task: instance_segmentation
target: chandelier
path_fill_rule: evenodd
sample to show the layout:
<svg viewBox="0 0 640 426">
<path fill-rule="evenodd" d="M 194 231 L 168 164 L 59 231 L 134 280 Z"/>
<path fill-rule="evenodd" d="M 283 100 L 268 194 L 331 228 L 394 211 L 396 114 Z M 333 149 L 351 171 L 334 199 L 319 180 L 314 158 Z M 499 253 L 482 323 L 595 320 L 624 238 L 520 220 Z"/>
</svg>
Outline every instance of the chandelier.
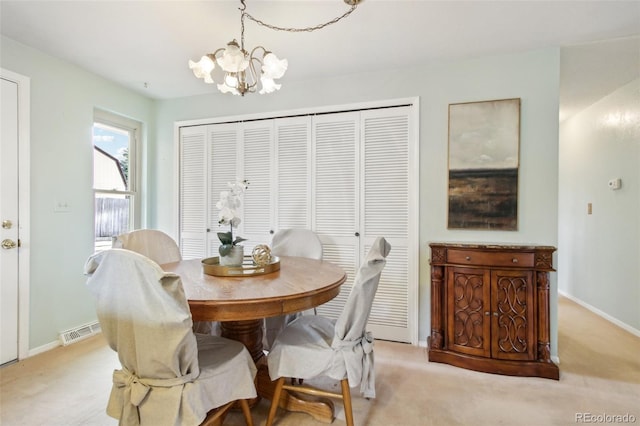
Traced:
<svg viewBox="0 0 640 426">
<path fill-rule="evenodd" d="M 257 46 L 249 52 L 244 48 L 244 38 L 245 18 L 248 18 L 258 24 L 277 31 L 298 32 L 311 32 L 337 22 L 353 12 L 361 0 L 343 0 L 352 7 L 342 15 L 328 22 L 311 27 L 303 28 L 288 28 L 271 25 L 255 18 L 245 11 L 246 7 L 245 0 L 240 0 L 242 5 L 239 9 L 241 13 L 240 21 L 241 25 L 241 33 L 240 44 L 234 39 L 226 44 L 227 45 L 201 57 L 198 62 L 189 61 L 189 67 L 197 78 L 202 78 L 205 83 L 214 84 L 213 73 L 217 65 L 222 71 L 222 77 L 217 87 L 220 92 L 243 96 L 247 93 L 255 93 L 260 85 L 259 94 L 271 93 L 281 88 L 281 84 L 276 83 L 276 79 L 282 78 L 288 68 L 288 60 L 280 59 L 273 53 L 262 46 Z"/>
</svg>

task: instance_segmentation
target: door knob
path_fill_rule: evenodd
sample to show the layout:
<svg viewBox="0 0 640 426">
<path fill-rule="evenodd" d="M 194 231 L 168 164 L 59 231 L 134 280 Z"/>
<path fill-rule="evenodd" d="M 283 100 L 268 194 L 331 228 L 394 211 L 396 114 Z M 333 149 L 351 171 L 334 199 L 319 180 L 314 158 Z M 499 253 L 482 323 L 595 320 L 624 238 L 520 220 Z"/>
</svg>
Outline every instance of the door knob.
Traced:
<svg viewBox="0 0 640 426">
<path fill-rule="evenodd" d="M 10 239 L 5 239 L 0 244 L 3 249 L 12 249 L 16 247 L 17 247 L 17 243 L 14 241 Z"/>
<path fill-rule="evenodd" d="M 12 225 L 13 225 L 11 220 L 3 220 L 2 223 L 2 228 L 7 229 L 11 229 Z"/>
</svg>

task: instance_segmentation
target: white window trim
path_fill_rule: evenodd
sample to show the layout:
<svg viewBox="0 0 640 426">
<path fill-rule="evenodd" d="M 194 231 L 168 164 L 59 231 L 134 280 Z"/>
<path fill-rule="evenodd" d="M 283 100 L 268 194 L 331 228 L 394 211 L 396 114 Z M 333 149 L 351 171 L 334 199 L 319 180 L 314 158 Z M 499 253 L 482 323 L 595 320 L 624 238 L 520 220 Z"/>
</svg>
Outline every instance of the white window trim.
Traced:
<svg viewBox="0 0 640 426">
<path fill-rule="evenodd" d="M 94 115 L 93 122 L 96 122 L 126 130 L 130 132 L 132 136 L 129 149 L 129 181 L 128 190 L 124 191 L 116 191 L 110 190 L 94 189 L 94 200 L 96 194 L 119 194 L 132 196 L 133 203 L 130 221 L 130 225 L 131 229 L 136 229 L 140 227 L 141 223 L 141 157 L 142 123 L 113 113 L 98 109 L 94 109 Z"/>
</svg>

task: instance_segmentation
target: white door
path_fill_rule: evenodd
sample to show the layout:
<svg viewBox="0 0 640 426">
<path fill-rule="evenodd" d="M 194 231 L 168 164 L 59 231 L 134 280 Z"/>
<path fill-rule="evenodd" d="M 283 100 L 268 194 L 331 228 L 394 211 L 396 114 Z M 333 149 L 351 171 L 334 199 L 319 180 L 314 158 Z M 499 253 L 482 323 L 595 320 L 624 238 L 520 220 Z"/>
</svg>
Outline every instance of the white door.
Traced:
<svg viewBox="0 0 640 426">
<path fill-rule="evenodd" d="M 206 185 L 207 175 L 206 171 L 207 159 L 206 154 L 207 126 L 194 126 L 190 127 L 182 127 L 180 131 L 179 190 L 180 210 L 179 215 L 179 233 L 181 253 L 184 259 L 203 258 L 207 256 L 207 208 Z"/>
<path fill-rule="evenodd" d="M 180 213 L 179 222 L 180 245 L 183 258 L 187 259 L 217 256 L 220 243 L 216 233 L 229 231 L 218 225 L 218 211 L 216 204 L 220 198 L 220 192 L 228 189 L 228 183 L 234 181 L 238 175 L 240 128 L 236 122 L 227 124 L 190 126 L 180 127 L 179 146 L 180 157 L 179 164 L 179 177 L 180 181 L 179 196 Z"/>
<path fill-rule="evenodd" d="M 274 232 L 283 229 L 297 228 L 302 229 L 311 229 L 311 212 L 312 208 L 311 191 L 311 116 L 306 116 L 281 118 L 275 120 L 275 168 L 272 192 L 276 201 L 274 208 Z"/>
<path fill-rule="evenodd" d="M 0 326 L 1 331 L 0 350 L 0 365 L 18 358 L 18 235 L 18 84 L 12 81 L 1 79 L 1 109 L 0 174 L 0 240 L 1 244 L 0 253 Z"/>
<path fill-rule="evenodd" d="M 416 180 L 410 169 L 412 128 L 410 124 L 411 107 L 401 107 L 361 111 L 361 161 L 360 172 L 361 191 L 360 227 L 361 253 L 364 257 L 377 237 L 385 237 L 391 247 L 373 304 L 367 328 L 378 338 L 404 342 L 412 342 L 412 332 L 416 327 L 416 305 L 417 295 L 412 292 L 412 268 L 411 253 L 417 251 L 410 232 L 412 228 L 412 209 L 410 204 L 412 191 L 411 181 Z"/>
<path fill-rule="evenodd" d="M 219 256 L 220 241 L 216 233 L 230 231 L 225 227 L 221 227 L 218 222 L 219 210 L 215 205 L 220 199 L 221 192 L 229 190 L 228 183 L 235 181 L 236 177 L 240 178 L 238 171 L 241 132 L 239 127 L 235 122 L 213 126 L 207 126 L 207 150 L 205 154 L 207 165 L 206 199 L 208 200 L 207 212 L 207 256 Z M 242 232 L 242 228 L 237 231 Z"/>
<path fill-rule="evenodd" d="M 312 137 L 312 201 L 312 228 L 318 235 L 323 245 L 323 259 L 337 264 L 347 272 L 347 281 L 342 285 L 338 297 L 317 308 L 317 313 L 330 318 L 337 318 L 341 312 L 352 287 L 354 277 L 359 267 L 360 255 L 359 190 L 359 168 L 360 112 L 346 112 L 313 116 Z"/>
<path fill-rule="evenodd" d="M 243 244 L 245 251 L 245 255 L 249 255 L 257 244 L 270 244 L 272 224 L 272 203 L 273 199 L 271 185 L 273 179 L 272 175 L 273 139 L 273 120 L 259 120 L 241 124 L 241 147 L 239 160 L 241 165 L 237 168 L 243 172 L 237 177 L 249 181 L 249 186 L 244 195 L 243 205 L 241 206 L 242 222 L 237 234 L 247 240 Z M 235 175 L 225 177 L 229 181 L 235 180 Z"/>
</svg>

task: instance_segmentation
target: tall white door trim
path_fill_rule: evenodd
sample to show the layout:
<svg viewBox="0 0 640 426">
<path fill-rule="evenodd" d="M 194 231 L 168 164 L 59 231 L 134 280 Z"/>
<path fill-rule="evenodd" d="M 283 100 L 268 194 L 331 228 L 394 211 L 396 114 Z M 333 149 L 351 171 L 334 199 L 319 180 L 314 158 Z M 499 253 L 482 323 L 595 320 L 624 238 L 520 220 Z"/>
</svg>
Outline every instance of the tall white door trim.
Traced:
<svg viewBox="0 0 640 426">
<path fill-rule="evenodd" d="M 18 360 L 29 357 L 29 336 L 30 260 L 30 132 L 30 78 L 4 69 L 0 67 L 0 78 L 17 83 L 18 89 L 18 178 L 19 184 L 18 199 L 19 240 L 20 240 L 18 268 Z"/>
</svg>

